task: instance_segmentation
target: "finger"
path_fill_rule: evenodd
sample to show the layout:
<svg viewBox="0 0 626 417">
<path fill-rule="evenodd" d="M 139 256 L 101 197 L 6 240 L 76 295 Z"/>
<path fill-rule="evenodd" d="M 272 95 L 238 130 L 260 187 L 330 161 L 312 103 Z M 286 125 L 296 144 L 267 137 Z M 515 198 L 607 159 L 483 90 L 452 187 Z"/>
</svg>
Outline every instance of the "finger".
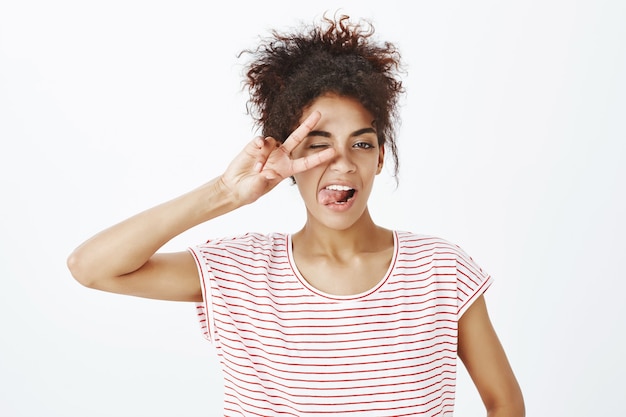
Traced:
<svg viewBox="0 0 626 417">
<path fill-rule="evenodd" d="M 292 175 L 310 169 L 327 162 L 333 158 L 335 154 L 335 150 L 332 148 L 328 148 L 321 151 L 311 155 L 293 160 L 292 163 Z"/>
<path fill-rule="evenodd" d="M 272 137 L 270 136 L 264 139 L 264 142 L 269 145 L 269 149 L 272 150 L 281 146 L 281 143 Z"/>
<path fill-rule="evenodd" d="M 317 111 L 314 111 L 294 130 L 284 142 L 282 146 L 285 152 L 289 154 L 296 148 L 315 126 L 319 121 L 321 117 L 321 113 Z"/>
<path fill-rule="evenodd" d="M 265 164 L 268 158 L 271 153 L 272 149 L 276 148 L 272 145 L 267 143 L 262 137 L 258 136 L 248 143 L 243 152 L 247 158 L 253 159 L 253 170 L 256 172 L 260 172 Z"/>
</svg>

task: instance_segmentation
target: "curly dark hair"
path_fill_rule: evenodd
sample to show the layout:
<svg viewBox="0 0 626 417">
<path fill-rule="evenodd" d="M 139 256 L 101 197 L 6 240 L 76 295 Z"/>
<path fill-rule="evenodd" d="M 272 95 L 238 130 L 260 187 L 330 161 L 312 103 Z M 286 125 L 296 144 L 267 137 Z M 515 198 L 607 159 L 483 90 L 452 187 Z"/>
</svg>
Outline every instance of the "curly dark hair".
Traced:
<svg viewBox="0 0 626 417">
<path fill-rule="evenodd" d="M 394 163 L 394 177 L 398 172 L 398 154 L 394 129 L 399 125 L 398 100 L 404 89 L 397 75 L 401 68 L 400 52 L 391 42 L 378 43 L 373 40 L 374 28 L 370 21 L 351 22 L 349 16 L 342 15 L 332 20 L 325 15 L 320 23 L 304 27 L 291 33 L 271 32 L 272 37 L 264 38 L 255 50 L 244 50 L 241 54 L 251 54 L 251 60 L 247 67 L 246 77 L 243 83 L 251 95 L 246 108 L 264 134 L 283 142 L 297 126 L 304 109 L 318 97 L 326 93 L 332 93 L 356 99 L 374 116 L 380 146 L 385 146 L 390 153 Z"/>
</svg>

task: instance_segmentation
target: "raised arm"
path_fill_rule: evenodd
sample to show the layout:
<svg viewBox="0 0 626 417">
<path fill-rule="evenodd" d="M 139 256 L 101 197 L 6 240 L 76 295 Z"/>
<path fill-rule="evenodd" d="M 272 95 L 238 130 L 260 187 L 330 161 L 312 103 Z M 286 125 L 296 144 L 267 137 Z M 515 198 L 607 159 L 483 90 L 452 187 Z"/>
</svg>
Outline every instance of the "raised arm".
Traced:
<svg viewBox="0 0 626 417">
<path fill-rule="evenodd" d="M 458 354 L 463 362 L 479 393 L 486 408 L 488 417 L 522 417 L 526 414 L 522 393 L 508 360 L 489 318 L 484 298 L 482 294 L 463 315 L 459 321 Z"/>
<path fill-rule="evenodd" d="M 334 154 L 332 148 L 304 158 L 291 159 L 290 154 L 320 119 L 319 113 L 314 113 L 297 128 L 282 145 L 271 138 L 254 138 L 231 163 L 223 175 L 188 193 L 140 213 L 97 234 L 76 248 L 67 260 L 68 267 L 77 281 L 88 287 L 105 291 L 156 299 L 184 301 L 200 301 L 202 296 L 195 263 L 189 252 L 156 253 L 162 246 L 174 237 L 199 224 L 253 202 L 276 186 L 280 181 L 296 173 L 328 161 Z"/>
</svg>

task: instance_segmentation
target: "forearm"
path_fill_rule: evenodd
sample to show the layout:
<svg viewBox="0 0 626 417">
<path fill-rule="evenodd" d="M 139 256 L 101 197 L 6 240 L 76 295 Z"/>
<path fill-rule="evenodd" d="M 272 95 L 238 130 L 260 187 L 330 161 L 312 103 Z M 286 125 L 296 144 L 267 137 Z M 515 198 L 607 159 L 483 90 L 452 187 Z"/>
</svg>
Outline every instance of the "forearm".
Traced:
<svg viewBox="0 0 626 417">
<path fill-rule="evenodd" d="M 68 265 L 74 277 L 83 284 L 88 286 L 102 278 L 117 277 L 133 272 L 142 266 L 168 241 L 192 227 L 230 211 L 238 207 L 217 178 L 186 194 L 140 213 L 97 234 L 76 248 L 68 259 Z"/>
</svg>

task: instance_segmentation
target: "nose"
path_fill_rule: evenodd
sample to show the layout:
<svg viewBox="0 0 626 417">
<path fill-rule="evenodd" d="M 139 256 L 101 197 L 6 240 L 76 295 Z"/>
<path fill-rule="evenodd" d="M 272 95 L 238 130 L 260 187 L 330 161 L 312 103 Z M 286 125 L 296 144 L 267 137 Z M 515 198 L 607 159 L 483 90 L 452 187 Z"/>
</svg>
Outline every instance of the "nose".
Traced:
<svg viewBox="0 0 626 417">
<path fill-rule="evenodd" d="M 356 171 L 356 165 L 351 158 L 349 152 L 345 150 L 335 147 L 335 154 L 334 158 L 330 161 L 330 168 L 334 171 L 341 173 L 351 173 Z"/>
</svg>

